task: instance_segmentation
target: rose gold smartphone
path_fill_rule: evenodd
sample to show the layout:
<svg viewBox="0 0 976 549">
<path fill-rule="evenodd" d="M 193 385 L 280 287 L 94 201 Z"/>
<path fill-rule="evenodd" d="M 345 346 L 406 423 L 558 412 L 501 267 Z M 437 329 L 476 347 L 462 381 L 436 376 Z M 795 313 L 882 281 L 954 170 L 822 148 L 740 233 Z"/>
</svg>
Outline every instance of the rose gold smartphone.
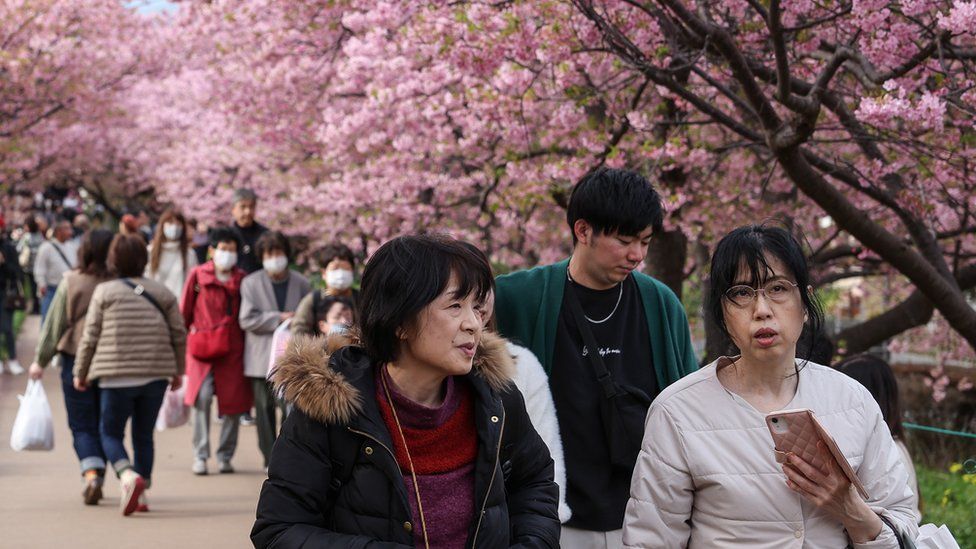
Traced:
<svg viewBox="0 0 976 549">
<path fill-rule="evenodd" d="M 866 491 L 836 443 L 819 422 L 810 409 L 794 409 L 773 412 L 766 415 L 765 420 L 774 442 L 777 462 L 785 464 L 787 454 L 792 452 L 826 474 L 829 469 L 816 443 L 822 441 L 845 475 L 864 499 L 869 499 Z"/>
</svg>

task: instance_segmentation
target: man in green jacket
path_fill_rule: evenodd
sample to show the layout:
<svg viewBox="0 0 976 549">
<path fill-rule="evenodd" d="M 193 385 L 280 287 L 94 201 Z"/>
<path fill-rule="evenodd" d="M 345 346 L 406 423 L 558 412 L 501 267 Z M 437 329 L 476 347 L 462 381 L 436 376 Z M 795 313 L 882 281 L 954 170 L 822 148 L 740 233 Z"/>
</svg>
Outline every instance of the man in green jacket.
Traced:
<svg viewBox="0 0 976 549">
<path fill-rule="evenodd" d="M 495 311 L 499 332 L 533 351 L 548 374 L 563 443 L 567 476 L 567 500 L 573 516 L 562 529 L 561 547 L 578 549 L 622 547 L 621 531 L 639 439 L 649 402 L 666 386 L 697 369 L 685 311 L 674 293 L 659 281 L 635 270 L 645 258 L 651 235 L 663 227 L 663 210 L 660 197 L 647 179 L 633 171 L 601 168 L 584 176 L 573 189 L 566 217 L 573 236 L 573 254 L 569 260 L 497 277 Z M 637 433 L 636 439 L 613 427 L 613 415 Z M 598 361 L 584 340 L 589 339 L 597 344 Z M 608 400 L 607 393 L 627 394 L 627 398 Z M 612 384 L 597 373 L 603 370 L 609 372 Z"/>
</svg>

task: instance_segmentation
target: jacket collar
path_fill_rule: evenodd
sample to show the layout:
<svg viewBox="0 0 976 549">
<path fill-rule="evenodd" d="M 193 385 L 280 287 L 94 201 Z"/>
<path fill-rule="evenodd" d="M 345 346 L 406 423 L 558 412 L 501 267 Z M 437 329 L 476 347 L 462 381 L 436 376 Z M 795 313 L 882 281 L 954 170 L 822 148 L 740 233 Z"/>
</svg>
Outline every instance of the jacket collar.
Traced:
<svg viewBox="0 0 976 549">
<path fill-rule="evenodd" d="M 372 394 L 375 388 L 373 363 L 354 338 L 332 335 L 315 337 L 295 336 L 280 360 L 272 377 L 276 390 L 283 390 L 284 398 L 314 420 L 329 424 L 349 424 L 360 415 L 375 420 L 381 417 Z M 511 386 L 515 370 L 514 362 L 507 349 L 505 340 L 495 334 L 485 332 L 475 356 L 472 372 L 466 377 L 471 381 L 480 402 L 489 401 L 491 392 L 500 393 Z"/>
<path fill-rule="evenodd" d="M 236 266 L 231 272 L 231 277 L 225 284 L 217 279 L 214 264 L 211 260 L 197 267 L 197 281 L 200 286 L 220 284 L 224 286 L 233 292 L 239 289 L 241 281 L 245 275 L 244 271 Z"/>
</svg>

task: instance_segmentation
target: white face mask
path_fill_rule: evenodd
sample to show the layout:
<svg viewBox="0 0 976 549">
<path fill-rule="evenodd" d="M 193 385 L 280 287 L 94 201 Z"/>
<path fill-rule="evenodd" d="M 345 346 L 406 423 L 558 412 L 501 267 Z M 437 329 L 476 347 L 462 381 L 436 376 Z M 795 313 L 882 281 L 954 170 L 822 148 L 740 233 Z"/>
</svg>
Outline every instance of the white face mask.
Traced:
<svg viewBox="0 0 976 549">
<path fill-rule="evenodd" d="M 329 288 L 340 290 L 345 290 L 351 287 L 353 282 L 353 275 L 352 271 L 341 269 L 326 271 L 326 283 Z"/>
<path fill-rule="evenodd" d="M 183 229 L 181 225 L 177 224 L 165 223 L 163 226 L 163 233 L 166 239 L 171 240 L 177 240 L 181 237 L 183 233 Z"/>
<path fill-rule="evenodd" d="M 347 326 L 342 323 L 335 323 L 331 325 L 329 332 L 330 335 L 340 335 L 345 334 L 349 331 Z"/>
<path fill-rule="evenodd" d="M 229 270 L 237 264 L 237 253 L 218 249 L 214 255 L 213 260 L 218 270 L 225 271 Z"/>
<path fill-rule="evenodd" d="M 282 273 L 288 267 L 288 259 L 284 256 L 275 256 L 264 260 L 262 263 L 264 269 L 270 274 L 275 275 Z"/>
</svg>

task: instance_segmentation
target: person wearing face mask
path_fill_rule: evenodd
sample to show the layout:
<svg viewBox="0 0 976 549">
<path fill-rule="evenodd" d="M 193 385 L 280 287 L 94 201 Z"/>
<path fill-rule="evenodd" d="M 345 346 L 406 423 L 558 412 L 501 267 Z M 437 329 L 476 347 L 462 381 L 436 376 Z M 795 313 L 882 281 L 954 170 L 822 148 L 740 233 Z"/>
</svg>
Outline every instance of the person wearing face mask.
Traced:
<svg viewBox="0 0 976 549">
<path fill-rule="evenodd" d="M 195 457 L 191 471 L 198 476 L 208 474 L 207 461 L 211 455 L 209 438 L 210 412 L 213 397 L 217 396 L 219 413 L 228 419 L 222 423 L 217 454 L 220 473 L 233 473 L 231 460 L 236 450 L 240 415 L 250 410 L 253 399 L 251 388 L 244 375 L 244 335 L 238 320 L 241 303 L 241 285 L 245 275 L 244 271 L 236 266 L 239 243 L 236 233 L 228 227 L 218 227 L 211 230 L 209 252 L 213 259 L 191 270 L 183 289 L 180 308 L 188 331 L 186 366 L 187 378 L 185 404 L 194 408 L 193 451 Z"/>
<path fill-rule="evenodd" d="M 332 296 L 328 296 L 322 299 L 322 306 L 319 308 L 320 312 L 317 316 L 317 326 L 319 333 L 331 335 L 343 335 L 347 334 L 353 324 L 352 311 L 352 305 L 350 301 L 344 297 Z"/>
<path fill-rule="evenodd" d="M 358 316 L 358 306 L 359 292 L 353 288 L 354 277 L 355 257 L 349 248 L 339 243 L 335 243 L 327 246 L 318 253 L 317 262 L 320 266 L 322 279 L 325 284 L 325 288 L 307 295 L 299 305 L 290 326 L 293 335 L 323 335 L 316 320 L 327 313 L 327 297 L 342 297 L 350 303 L 353 324 Z"/>
<path fill-rule="evenodd" d="M 244 373 L 251 383 L 255 401 L 258 442 L 267 468 L 277 431 L 275 407 L 278 403 L 284 417 L 286 413 L 284 404 L 277 402 L 266 379 L 274 331 L 283 322 L 292 317 L 300 301 L 311 289 L 308 280 L 300 274 L 288 268 L 291 252 L 287 237 L 279 231 L 271 231 L 261 235 L 256 244 L 257 256 L 261 259 L 263 268 L 245 277 L 241 285 L 241 305 L 239 322 L 245 332 Z"/>
<path fill-rule="evenodd" d="M 197 266 L 197 259 L 190 246 L 186 220 L 182 214 L 173 209 L 168 209 L 161 215 L 158 226 L 163 229 L 156 231 L 153 240 L 149 246 L 149 262 L 146 268 L 145 277 L 161 282 L 176 296 L 180 295 L 190 271 Z"/>
</svg>

